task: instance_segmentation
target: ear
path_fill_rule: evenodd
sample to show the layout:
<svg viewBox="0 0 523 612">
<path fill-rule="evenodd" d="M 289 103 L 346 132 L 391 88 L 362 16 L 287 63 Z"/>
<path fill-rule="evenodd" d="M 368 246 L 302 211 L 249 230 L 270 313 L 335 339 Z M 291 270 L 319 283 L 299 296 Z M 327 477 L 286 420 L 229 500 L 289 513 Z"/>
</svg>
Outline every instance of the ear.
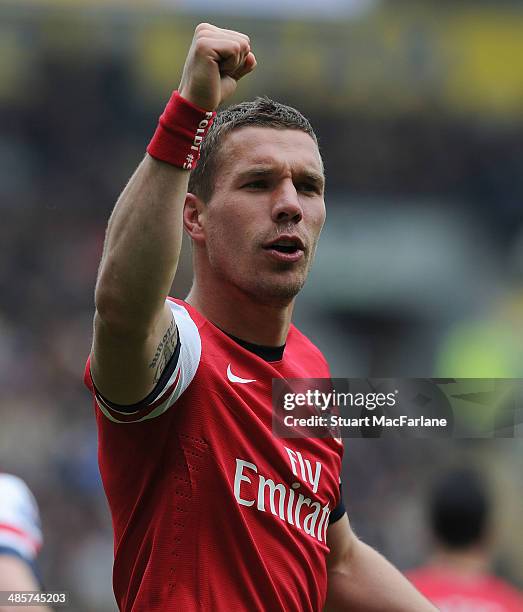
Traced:
<svg viewBox="0 0 523 612">
<path fill-rule="evenodd" d="M 192 193 L 187 193 L 184 206 L 183 215 L 183 221 L 184 227 L 191 239 L 198 243 L 203 243 L 205 240 L 205 219 L 206 207 L 202 200 Z"/>
</svg>

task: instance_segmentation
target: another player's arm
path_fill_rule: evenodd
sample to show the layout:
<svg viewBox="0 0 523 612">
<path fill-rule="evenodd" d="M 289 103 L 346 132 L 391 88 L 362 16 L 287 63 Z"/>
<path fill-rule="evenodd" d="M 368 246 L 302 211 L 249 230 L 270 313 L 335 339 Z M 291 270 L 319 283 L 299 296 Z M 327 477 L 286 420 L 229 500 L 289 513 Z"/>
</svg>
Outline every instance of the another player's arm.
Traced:
<svg viewBox="0 0 523 612">
<path fill-rule="evenodd" d="M 327 560 L 328 586 L 325 612 L 437 612 L 436 608 L 423 597 L 401 573 L 376 551 L 359 540 L 351 529 L 347 516 L 346 515 L 328 527 L 327 544 L 330 550 Z"/>
<path fill-rule="evenodd" d="M 17 556 L 0 553 L 0 591 L 9 592 L 24 591 L 40 591 L 40 587 L 37 583 L 31 570 L 25 561 Z M 16 610 L 20 612 L 51 612 L 51 608 L 44 606 L 34 606 L 28 607 L 17 604 Z M 0 605 L 0 612 L 7 612 L 16 609 L 12 606 L 6 606 Z"/>
<path fill-rule="evenodd" d="M 182 240 L 182 214 L 188 187 L 189 172 L 146 155 L 119 198 L 108 225 L 95 293 L 94 339 L 91 354 L 91 372 L 95 385 L 103 396 L 117 404 L 131 404 L 142 400 L 154 387 L 161 373 L 158 364 L 165 364 L 176 346 L 177 334 L 170 309 L 165 302 L 176 272 Z M 239 79 L 254 69 L 256 62 L 246 35 L 201 23 L 196 29 L 186 61 L 179 90 L 181 96 L 203 109 L 213 110 L 233 92 Z"/>
<path fill-rule="evenodd" d="M 41 587 L 35 573 L 35 559 L 42 543 L 39 510 L 36 500 L 24 481 L 11 474 L 0 473 L 0 591 L 10 593 L 18 591 L 40 591 Z M 28 612 L 51 612 L 49 606 L 36 606 L 30 607 L 17 605 L 16 610 Z M 4 593 L 4 603 L 0 603 L 0 612 L 12 611 L 16 608 L 6 603 Z"/>
</svg>

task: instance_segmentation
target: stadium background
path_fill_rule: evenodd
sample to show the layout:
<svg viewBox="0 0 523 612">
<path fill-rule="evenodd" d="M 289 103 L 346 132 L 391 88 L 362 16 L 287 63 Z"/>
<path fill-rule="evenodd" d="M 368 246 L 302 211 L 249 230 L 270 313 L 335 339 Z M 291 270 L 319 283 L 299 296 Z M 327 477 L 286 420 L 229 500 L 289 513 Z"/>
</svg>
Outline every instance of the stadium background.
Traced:
<svg viewBox="0 0 523 612">
<path fill-rule="evenodd" d="M 320 137 L 328 179 L 328 219 L 313 274 L 297 306 L 296 321 L 327 354 L 335 376 L 424 376 L 519 377 L 523 372 L 523 10 L 519 1 L 417 2 L 358 0 L 240 2 L 236 1 L 13 1 L 1 2 L 0 14 L 0 469 L 25 477 L 40 502 L 46 543 L 41 561 L 47 588 L 70 590 L 75 611 L 108 612 L 115 609 L 111 589 L 112 533 L 96 466 L 96 436 L 89 398 L 81 383 L 90 342 L 94 284 L 107 218 L 120 190 L 139 161 L 169 93 L 176 86 L 195 23 L 204 20 L 250 33 L 259 64 L 256 74 L 241 84 L 236 99 L 265 94 L 298 107 L 310 117 Z M 423 497 L 433 477 L 451 465 L 472 463 L 485 475 L 495 499 L 496 530 L 494 549 L 497 572 L 523 585 L 522 499 L 523 443 L 519 439 L 463 441 L 347 440 L 344 469 L 345 499 L 356 532 L 404 569 L 424 560 L 430 543 L 423 521 Z M 174 292 L 182 297 L 191 283 L 187 248 Z"/>
</svg>

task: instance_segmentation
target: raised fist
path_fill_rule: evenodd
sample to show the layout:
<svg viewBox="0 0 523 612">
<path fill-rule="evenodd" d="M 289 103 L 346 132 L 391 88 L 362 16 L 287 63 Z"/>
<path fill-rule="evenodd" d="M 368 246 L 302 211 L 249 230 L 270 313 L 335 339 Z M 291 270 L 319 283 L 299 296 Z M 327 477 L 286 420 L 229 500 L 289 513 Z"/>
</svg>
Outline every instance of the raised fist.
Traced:
<svg viewBox="0 0 523 612">
<path fill-rule="evenodd" d="M 197 106 L 209 111 L 214 110 L 235 91 L 238 80 L 253 70 L 256 65 L 255 55 L 251 51 L 249 37 L 239 32 L 219 28 L 207 23 L 201 23 L 196 28 L 192 43 L 187 56 L 179 88 L 180 95 Z"/>
</svg>

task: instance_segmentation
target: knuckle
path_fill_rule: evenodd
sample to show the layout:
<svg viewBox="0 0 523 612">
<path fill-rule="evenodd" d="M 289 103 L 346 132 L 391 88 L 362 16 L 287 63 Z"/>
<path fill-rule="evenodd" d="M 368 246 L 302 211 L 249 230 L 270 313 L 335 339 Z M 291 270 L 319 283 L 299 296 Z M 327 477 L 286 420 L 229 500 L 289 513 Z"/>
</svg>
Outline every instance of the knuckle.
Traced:
<svg viewBox="0 0 523 612">
<path fill-rule="evenodd" d="M 201 32 L 202 30 L 206 30 L 211 28 L 212 27 L 211 24 L 204 22 L 202 22 L 197 25 L 195 29 L 195 32 Z"/>
<path fill-rule="evenodd" d="M 204 28 L 200 29 L 195 35 L 194 40 L 197 41 L 202 40 L 200 39 L 204 38 L 208 37 L 212 35 L 212 32 Z"/>
<path fill-rule="evenodd" d="M 194 48 L 194 50 L 196 54 L 200 54 L 204 53 L 208 50 L 209 46 L 209 42 L 207 38 L 203 37 L 201 37 L 195 41 Z"/>
</svg>

